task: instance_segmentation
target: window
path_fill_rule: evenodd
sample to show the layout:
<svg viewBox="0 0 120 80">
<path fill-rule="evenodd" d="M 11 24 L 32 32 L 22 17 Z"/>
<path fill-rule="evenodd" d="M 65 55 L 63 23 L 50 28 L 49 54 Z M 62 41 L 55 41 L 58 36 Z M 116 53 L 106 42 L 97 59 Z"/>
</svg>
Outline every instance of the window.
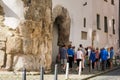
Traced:
<svg viewBox="0 0 120 80">
<path fill-rule="evenodd" d="M 107 0 L 103 0 L 106 1 L 107 3 Z"/>
<path fill-rule="evenodd" d="M 84 27 L 86 27 L 86 18 L 84 18 Z"/>
<path fill-rule="evenodd" d="M 115 21 L 116 20 L 112 19 L 112 24 L 113 30 L 113 34 L 115 34 L 115 25 L 114 27 L 115 23 Z"/>
<path fill-rule="evenodd" d="M 104 20 L 104 31 L 107 32 L 108 32 L 108 28 L 107 17 L 105 15 Z"/>
<path fill-rule="evenodd" d="M 111 0 L 111 4 L 114 5 L 114 0 Z"/>
<path fill-rule="evenodd" d="M 83 40 L 87 40 L 87 32 L 83 31 L 81 31 L 81 39 Z"/>
<path fill-rule="evenodd" d="M 100 16 L 101 15 L 97 14 L 97 20 L 96 18 L 97 25 L 97 29 L 101 30 L 100 29 Z"/>
</svg>

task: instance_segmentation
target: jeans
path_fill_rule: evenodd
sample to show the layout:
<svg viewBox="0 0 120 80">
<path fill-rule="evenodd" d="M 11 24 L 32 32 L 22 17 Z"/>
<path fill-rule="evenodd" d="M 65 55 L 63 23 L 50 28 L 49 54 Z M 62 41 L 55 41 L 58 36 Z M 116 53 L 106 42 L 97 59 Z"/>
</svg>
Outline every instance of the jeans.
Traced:
<svg viewBox="0 0 120 80">
<path fill-rule="evenodd" d="M 107 60 L 103 60 L 102 63 L 102 70 L 105 70 L 106 68 L 106 66 Z"/>
<path fill-rule="evenodd" d="M 69 59 L 68 63 L 69 61 L 69 67 L 72 68 L 73 61 L 73 57 L 68 57 Z"/>
</svg>

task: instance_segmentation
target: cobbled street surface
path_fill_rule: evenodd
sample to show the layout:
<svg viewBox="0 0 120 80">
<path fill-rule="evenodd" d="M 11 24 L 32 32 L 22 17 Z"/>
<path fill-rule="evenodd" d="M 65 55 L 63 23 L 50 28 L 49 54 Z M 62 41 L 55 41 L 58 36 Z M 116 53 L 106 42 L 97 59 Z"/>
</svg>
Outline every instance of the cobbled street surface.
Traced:
<svg viewBox="0 0 120 80">
<path fill-rule="evenodd" d="M 78 72 L 75 71 L 76 66 L 73 66 L 75 67 L 71 70 L 69 70 L 69 76 L 70 80 L 79 80 L 90 76 L 100 71 L 93 71 L 90 73 L 88 69 L 88 67 L 86 67 L 83 71 L 81 75 L 78 75 Z M 0 72 L 0 80 L 22 80 L 22 72 L 8 72 L 2 71 L 4 72 Z M 27 72 L 27 76 L 26 80 L 40 80 L 40 77 L 39 72 Z M 44 80 L 54 80 L 54 70 L 49 74 L 45 74 L 44 76 Z M 65 73 L 61 72 L 61 68 L 59 66 L 58 71 L 58 80 L 65 80 Z"/>
<path fill-rule="evenodd" d="M 117 69 L 117 70 L 110 72 L 100 76 L 98 76 L 94 78 L 88 79 L 91 80 L 120 80 L 120 69 Z"/>
<path fill-rule="evenodd" d="M 101 70 L 94 70 L 90 72 L 89 71 L 88 67 L 85 68 L 81 74 L 82 75 L 78 75 L 78 72 L 75 71 L 76 65 L 77 64 L 74 64 L 74 68 L 71 70 L 69 70 L 69 77 L 70 79 L 68 80 L 79 80 L 83 79 L 87 77 L 89 77 L 97 73 L 102 72 Z M 2 71 L 4 72 L 0 71 L 0 80 L 23 80 L 22 77 L 23 73 L 22 75 L 22 72 L 10 72 Z M 96 79 L 97 78 L 91 80 L 106 80 L 107 80 L 108 77 L 110 80 L 120 80 L 120 76 L 119 78 L 120 74 L 120 68 L 119 70 L 112 73 L 106 74 L 107 75 L 100 76 L 102 79 L 99 79 L 99 77 Z M 27 75 L 26 80 L 40 80 L 40 72 L 27 72 Z M 53 69 L 51 73 L 49 74 L 44 74 L 44 80 L 54 80 L 54 66 Z M 58 80 L 65 80 L 66 76 L 65 78 L 65 73 L 61 72 L 61 69 L 58 64 Z M 114 76 L 111 75 L 114 74 Z M 102 78 L 104 76 L 105 78 Z"/>
</svg>

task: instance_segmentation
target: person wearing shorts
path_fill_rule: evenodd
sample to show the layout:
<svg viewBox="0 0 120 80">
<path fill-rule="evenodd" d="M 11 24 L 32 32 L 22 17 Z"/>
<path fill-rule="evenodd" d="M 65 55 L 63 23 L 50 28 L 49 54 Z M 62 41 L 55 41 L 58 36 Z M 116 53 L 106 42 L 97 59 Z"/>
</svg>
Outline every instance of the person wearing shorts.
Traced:
<svg viewBox="0 0 120 80">
<path fill-rule="evenodd" d="M 79 64 L 81 60 L 82 62 L 82 59 L 77 59 L 77 65 L 79 68 Z"/>
<path fill-rule="evenodd" d="M 67 49 L 66 45 L 63 45 L 60 49 L 60 54 L 61 66 L 63 70 L 64 71 L 65 71 L 67 60 L 67 55 L 68 57 L 67 51 Z"/>
<path fill-rule="evenodd" d="M 64 65 L 62 64 L 67 64 L 67 59 L 61 59 L 61 64 Z"/>
</svg>

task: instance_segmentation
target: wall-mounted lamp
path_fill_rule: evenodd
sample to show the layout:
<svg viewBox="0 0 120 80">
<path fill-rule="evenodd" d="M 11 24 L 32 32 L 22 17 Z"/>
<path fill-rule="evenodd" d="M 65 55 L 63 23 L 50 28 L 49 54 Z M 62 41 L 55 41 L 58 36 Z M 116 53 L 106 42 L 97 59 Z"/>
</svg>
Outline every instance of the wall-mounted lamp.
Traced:
<svg viewBox="0 0 120 80">
<path fill-rule="evenodd" d="M 82 5 L 85 6 L 87 5 L 87 2 L 86 2 Z"/>
</svg>

